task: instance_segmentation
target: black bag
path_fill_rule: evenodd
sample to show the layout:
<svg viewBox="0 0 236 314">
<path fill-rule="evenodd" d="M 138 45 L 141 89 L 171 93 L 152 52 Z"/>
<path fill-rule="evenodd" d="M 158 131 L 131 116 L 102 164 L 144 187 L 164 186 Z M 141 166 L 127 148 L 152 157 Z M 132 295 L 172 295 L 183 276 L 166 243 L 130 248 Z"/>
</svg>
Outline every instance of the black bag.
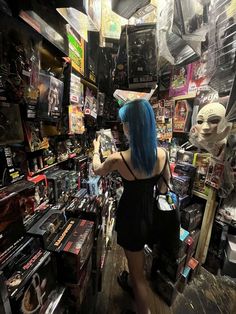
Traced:
<svg viewBox="0 0 236 314">
<path fill-rule="evenodd" d="M 173 179 L 171 174 L 171 181 L 173 188 L 171 188 L 165 178 L 163 176 L 162 178 L 168 189 L 168 191 L 164 194 L 160 193 L 157 185 L 155 186 L 154 197 L 153 215 L 152 226 L 152 240 L 153 244 L 158 244 L 160 250 L 168 254 L 170 258 L 176 259 L 178 256 L 180 245 L 180 223 L 179 204 L 178 195 L 174 192 Z M 169 160 L 166 166 L 170 167 Z"/>
</svg>

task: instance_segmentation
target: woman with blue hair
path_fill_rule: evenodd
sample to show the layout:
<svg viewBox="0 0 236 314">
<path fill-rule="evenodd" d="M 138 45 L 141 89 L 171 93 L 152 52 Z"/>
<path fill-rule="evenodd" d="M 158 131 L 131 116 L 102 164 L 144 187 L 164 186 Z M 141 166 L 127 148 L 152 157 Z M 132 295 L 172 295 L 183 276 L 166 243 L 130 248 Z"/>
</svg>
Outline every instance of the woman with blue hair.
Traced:
<svg viewBox="0 0 236 314">
<path fill-rule="evenodd" d="M 119 172 L 123 180 L 124 190 L 118 206 L 116 220 L 117 242 L 124 250 L 128 262 L 129 272 L 123 271 L 118 277 L 118 281 L 122 287 L 133 292 L 135 299 L 138 314 L 150 314 L 147 297 L 148 291 L 146 280 L 144 274 L 144 255 L 143 248 L 150 238 L 153 203 L 153 188 L 156 183 L 161 193 L 165 193 L 167 188 L 164 182 L 163 176 L 168 183 L 170 174 L 167 165 L 168 158 L 165 150 L 161 148 L 157 148 L 156 131 L 156 124 L 153 110 L 149 102 L 143 99 L 138 99 L 125 104 L 120 110 L 119 114 L 123 127 L 124 132 L 129 141 L 129 149 L 122 152 L 117 152 L 111 155 L 101 164 L 99 151 L 100 147 L 100 139 L 94 140 L 93 168 L 95 173 L 101 176 L 115 170 Z M 130 276 L 132 288 L 129 285 L 129 274 Z"/>
</svg>

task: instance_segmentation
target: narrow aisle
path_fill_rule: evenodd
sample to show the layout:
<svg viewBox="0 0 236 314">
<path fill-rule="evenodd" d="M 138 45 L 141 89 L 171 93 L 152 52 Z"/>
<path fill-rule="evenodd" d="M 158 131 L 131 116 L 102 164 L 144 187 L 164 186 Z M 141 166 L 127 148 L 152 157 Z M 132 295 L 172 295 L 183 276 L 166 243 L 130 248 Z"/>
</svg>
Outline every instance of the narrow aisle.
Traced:
<svg viewBox="0 0 236 314">
<path fill-rule="evenodd" d="M 152 314 L 191 314 L 195 313 L 202 314 L 232 314 L 236 313 L 236 283 L 235 283 L 226 277 L 216 277 L 202 269 L 201 273 L 191 284 L 186 286 L 183 294 L 178 294 L 173 306 L 169 307 L 162 301 L 158 295 L 150 290 L 149 299 Z M 117 283 L 117 274 L 124 269 L 127 269 L 127 264 L 122 250 L 116 243 L 116 238 L 114 235 L 113 240 L 112 248 L 107 254 L 104 274 L 103 279 L 103 289 L 97 298 L 96 314 L 120 314 L 123 309 L 132 309 L 132 301 L 128 294 L 124 292 Z"/>
</svg>

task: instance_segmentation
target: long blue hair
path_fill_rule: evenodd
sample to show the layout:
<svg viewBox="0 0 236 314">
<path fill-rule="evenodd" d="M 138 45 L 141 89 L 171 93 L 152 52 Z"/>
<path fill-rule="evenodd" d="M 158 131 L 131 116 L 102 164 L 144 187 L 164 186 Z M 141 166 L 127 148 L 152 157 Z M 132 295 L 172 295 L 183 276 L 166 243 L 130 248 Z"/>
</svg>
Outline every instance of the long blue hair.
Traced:
<svg viewBox="0 0 236 314">
<path fill-rule="evenodd" d="M 157 158 L 157 147 L 156 126 L 154 113 L 152 108 L 150 104 L 147 100 L 143 99 L 136 99 L 138 100 L 131 101 L 125 104 L 119 111 L 119 116 L 122 122 L 128 124 L 129 132 L 129 137 L 131 152 L 131 161 L 133 168 L 145 173 L 148 175 L 152 174 Z"/>
</svg>

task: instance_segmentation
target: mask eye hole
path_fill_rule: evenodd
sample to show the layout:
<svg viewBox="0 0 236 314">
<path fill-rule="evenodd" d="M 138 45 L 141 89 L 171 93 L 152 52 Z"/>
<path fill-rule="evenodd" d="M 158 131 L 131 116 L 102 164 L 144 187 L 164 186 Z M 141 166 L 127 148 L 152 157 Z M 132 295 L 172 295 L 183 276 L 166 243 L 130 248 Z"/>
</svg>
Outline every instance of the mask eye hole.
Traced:
<svg viewBox="0 0 236 314">
<path fill-rule="evenodd" d="M 203 121 L 202 120 L 198 120 L 197 123 L 198 124 L 203 124 Z"/>
<path fill-rule="evenodd" d="M 218 124 L 220 121 L 220 119 L 213 119 L 209 121 L 211 124 Z"/>
</svg>

